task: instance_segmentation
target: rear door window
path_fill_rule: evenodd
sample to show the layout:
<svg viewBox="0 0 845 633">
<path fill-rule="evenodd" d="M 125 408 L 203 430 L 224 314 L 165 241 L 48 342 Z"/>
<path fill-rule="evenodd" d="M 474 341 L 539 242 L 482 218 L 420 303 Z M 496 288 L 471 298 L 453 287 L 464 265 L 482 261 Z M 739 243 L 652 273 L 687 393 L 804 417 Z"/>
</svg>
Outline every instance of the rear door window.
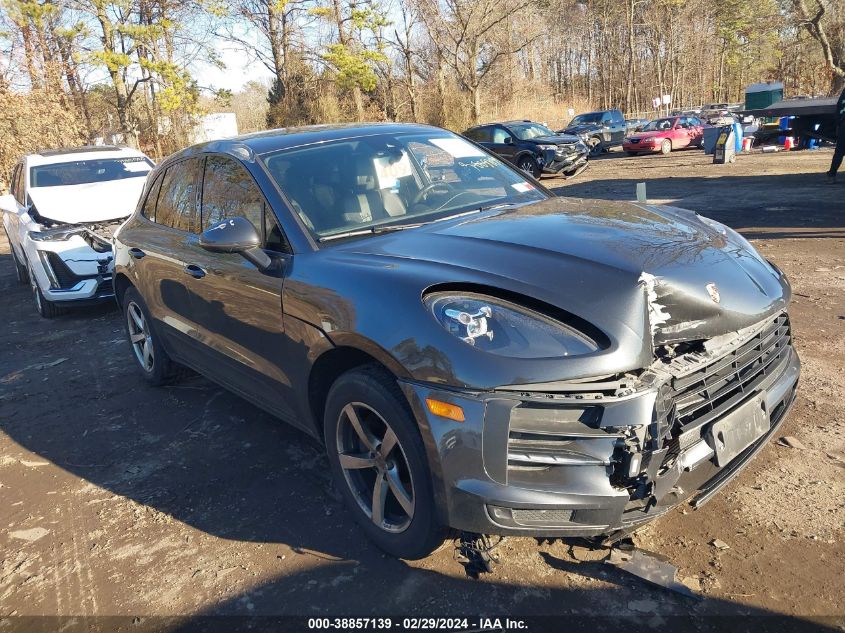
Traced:
<svg viewBox="0 0 845 633">
<path fill-rule="evenodd" d="M 156 205 L 161 186 L 162 178 L 160 173 L 150 187 L 141 212 L 143 216 L 152 221 L 155 221 L 156 212 Z"/>
<path fill-rule="evenodd" d="M 196 189 L 201 163 L 199 159 L 188 159 L 176 163 L 167 168 L 162 180 L 161 189 L 156 207 L 155 218 L 156 223 L 190 233 L 198 233 L 200 228 L 199 214 L 197 208 Z"/>
<path fill-rule="evenodd" d="M 481 143 L 488 142 L 493 142 L 493 137 L 491 128 L 487 127 L 477 128 L 471 131 L 467 136 L 473 140 Z"/>
</svg>

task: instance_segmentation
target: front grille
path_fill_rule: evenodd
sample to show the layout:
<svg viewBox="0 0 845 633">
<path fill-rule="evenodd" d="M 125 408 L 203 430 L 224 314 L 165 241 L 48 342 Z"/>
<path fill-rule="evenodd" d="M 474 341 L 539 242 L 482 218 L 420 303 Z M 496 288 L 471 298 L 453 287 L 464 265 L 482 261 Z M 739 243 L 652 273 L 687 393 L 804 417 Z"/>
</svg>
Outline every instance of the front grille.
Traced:
<svg viewBox="0 0 845 633">
<path fill-rule="evenodd" d="M 568 509 L 512 509 L 512 515 L 514 522 L 522 525 L 531 526 L 551 526 L 569 523 L 572 519 L 573 511 Z"/>
<path fill-rule="evenodd" d="M 59 283 L 59 287 L 63 289 L 71 288 L 85 277 L 79 276 L 72 272 L 65 262 L 61 258 L 57 253 L 51 251 L 47 251 L 47 257 L 50 265 Z"/>
<path fill-rule="evenodd" d="M 721 416 L 755 390 L 762 381 L 775 370 L 786 357 L 792 342 L 788 316 L 784 313 L 774 318 L 752 337 L 731 351 L 694 370 L 676 377 L 671 381 L 668 396 L 673 404 L 669 413 L 678 433 L 705 425 Z"/>
<path fill-rule="evenodd" d="M 97 296 L 109 296 L 114 294 L 113 281 L 111 277 L 103 278 L 99 284 L 96 292 Z"/>
<path fill-rule="evenodd" d="M 630 143 L 634 144 L 638 144 L 640 141 L 640 139 L 630 139 Z"/>
</svg>

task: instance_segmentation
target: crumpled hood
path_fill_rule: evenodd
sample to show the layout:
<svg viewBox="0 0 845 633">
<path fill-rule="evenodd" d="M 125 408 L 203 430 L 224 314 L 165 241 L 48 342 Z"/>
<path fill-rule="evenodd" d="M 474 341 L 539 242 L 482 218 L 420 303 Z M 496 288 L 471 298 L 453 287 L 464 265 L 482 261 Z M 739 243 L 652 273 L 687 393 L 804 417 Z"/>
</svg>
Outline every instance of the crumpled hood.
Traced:
<svg viewBox="0 0 845 633">
<path fill-rule="evenodd" d="M 786 307 L 790 293 L 787 280 L 734 231 L 704 221 L 690 211 L 668 207 L 619 202 L 553 198 L 542 202 L 454 221 L 438 222 L 415 229 L 343 244 L 340 250 L 392 258 L 396 267 L 436 283 L 479 283 L 529 296 L 550 303 L 600 327 L 613 338 L 623 329 L 646 336 L 650 330 L 655 344 L 709 338 L 751 325 Z M 431 264 L 437 264 L 435 276 L 431 274 Z"/>
<path fill-rule="evenodd" d="M 74 224 L 100 222 L 126 217 L 134 211 L 146 181 L 144 176 L 110 181 L 72 185 L 31 188 L 29 193 L 39 216 L 60 223 Z"/>
<path fill-rule="evenodd" d="M 552 136 L 537 137 L 530 139 L 530 141 L 539 144 L 572 144 L 581 141 L 580 137 L 569 134 L 559 134 Z"/>
</svg>

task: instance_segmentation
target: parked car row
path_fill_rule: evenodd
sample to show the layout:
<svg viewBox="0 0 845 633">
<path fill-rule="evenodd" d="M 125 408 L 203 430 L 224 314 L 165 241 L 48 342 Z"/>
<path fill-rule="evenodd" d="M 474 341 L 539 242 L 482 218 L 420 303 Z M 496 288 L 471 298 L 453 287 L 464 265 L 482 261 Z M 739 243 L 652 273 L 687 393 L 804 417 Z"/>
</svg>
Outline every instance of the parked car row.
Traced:
<svg viewBox="0 0 845 633">
<path fill-rule="evenodd" d="M 15 226 L 37 222 L 33 235 L 66 226 L 70 234 L 50 233 L 56 243 L 73 239 L 79 254 L 64 260 L 69 268 L 78 258 L 104 268 L 71 270 L 98 289 L 114 259 L 112 287 L 125 322 L 129 357 L 149 385 L 167 384 L 189 367 L 324 443 L 335 486 L 364 533 L 384 551 L 402 558 L 422 558 L 439 546 L 450 528 L 477 535 L 621 537 L 694 495 L 703 503 L 736 474 L 777 431 L 794 400 L 799 371 L 786 310 L 791 291 L 785 276 L 738 234 L 714 220 L 673 207 L 558 198 L 511 162 L 501 160 L 484 146 L 438 128 L 413 124 L 319 126 L 260 133 L 186 148 L 152 168 L 142 155 L 70 152 L 66 176 L 55 160 L 47 182 L 37 170 L 49 156 L 24 160 L 17 170 Z M 544 168 L 573 169 L 587 148 L 537 127 L 513 122 L 501 128 L 536 159 L 541 152 Z M 104 182 L 145 183 L 141 195 L 124 188 L 87 214 L 81 201 L 72 215 L 58 216 L 63 206 L 38 189 L 91 186 L 93 205 Z M 117 197 L 139 201 L 106 248 L 93 224 L 124 216 Z M 51 259 L 37 245 L 16 251 L 31 273 L 34 259 L 59 277 Z"/>
</svg>

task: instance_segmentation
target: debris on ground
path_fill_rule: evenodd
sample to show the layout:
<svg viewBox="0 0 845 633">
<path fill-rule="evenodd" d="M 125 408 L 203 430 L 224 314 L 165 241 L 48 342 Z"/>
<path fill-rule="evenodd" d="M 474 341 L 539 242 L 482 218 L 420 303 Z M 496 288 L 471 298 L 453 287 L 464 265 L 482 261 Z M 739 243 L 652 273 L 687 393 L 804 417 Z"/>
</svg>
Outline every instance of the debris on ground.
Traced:
<svg viewBox="0 0 845 633">
<path fill-rule="evenodd" d="M 477 579 L 481 573 L 491 573 L 493 564 L 498 564 L 501 560 L 493 551 L 505 539 L 501 538 L 493 544 L 488 535 L 462 531 L 455 544 L 455 559 L 463 565 L 468 576 Z"/>
<path fill-rule="evenodd" d="M 784 436 L 779 439 L 779 444 L 800 450 L 806 450 L 806 447 L 796 438 L 792 436 Z"/>
<path fill-rule="evenodd" d="M 693 591 L 686 585 L 677 580 L 677 567 L 662 559 L 656 554 L 639 549 L 629 552 L 613 548 L 605 562 L 657 586 L 688 597 L 695 597 Z"/>
<path fill-rule="evenodd" d="M 655 601 L 647 599 L 641 600 L 633 600 L 628 602 L 627 606 L 629 610 L 642 613 L 652 613 L 656 610 L 658 605 Z"/>
<path fill-rule="evenodd" d="M 41 370 L 49 368 L 54 367 L 68 360 L 68 358 L 63 357 L 54 360 L 50 362 L 39 363 L 28 366 L 25 370 Z"/>
<path fill-rule="evenodd" d="M 711 541 L 710 544 L 715 548 L 721 550 L 725 550 L 730 549 L 730 546 L 725 542 L 717 538 Z"/>
</svg>

